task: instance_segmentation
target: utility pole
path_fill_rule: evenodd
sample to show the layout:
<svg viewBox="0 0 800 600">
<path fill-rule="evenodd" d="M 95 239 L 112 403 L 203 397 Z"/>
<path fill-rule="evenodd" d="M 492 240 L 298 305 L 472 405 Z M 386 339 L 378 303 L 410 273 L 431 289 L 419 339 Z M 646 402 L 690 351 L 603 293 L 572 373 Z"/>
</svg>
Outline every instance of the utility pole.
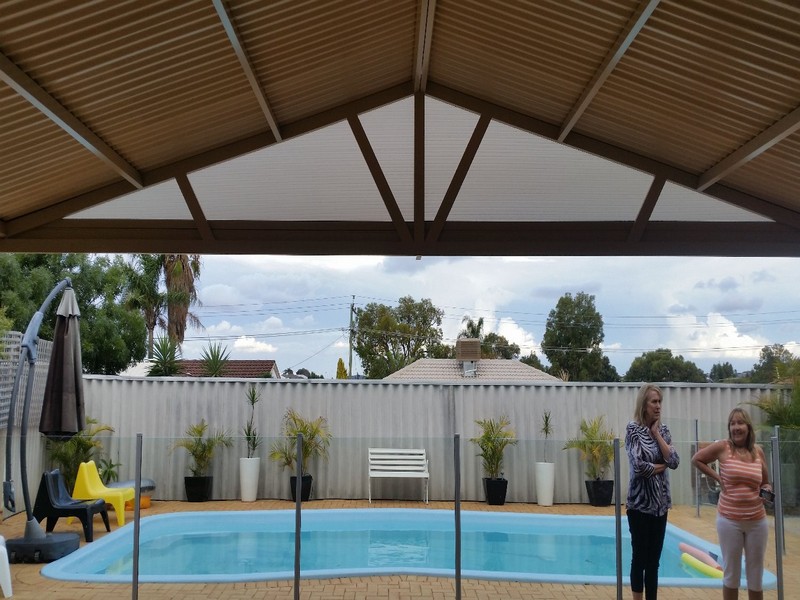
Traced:
<svg viewBox="0 0 800 600">
<path fill-rule="evenodd" d="M 348 374 L 348 378 L 352 378 L 353 375 L 352 370 L 352 361 L 353 339 L 354 330 L 353 327 L 354 305 L 354 300 L 355 296 L 353 294 L 350 309 L 350 320 L 349 343 L 349 357 Z"/>
</svg>

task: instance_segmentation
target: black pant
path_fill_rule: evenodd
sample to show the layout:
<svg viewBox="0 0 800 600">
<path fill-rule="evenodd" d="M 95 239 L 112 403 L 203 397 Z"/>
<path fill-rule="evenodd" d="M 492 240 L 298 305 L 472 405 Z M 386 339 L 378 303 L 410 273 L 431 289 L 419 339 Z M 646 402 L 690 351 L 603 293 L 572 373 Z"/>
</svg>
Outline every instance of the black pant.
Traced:
<svg viewBox="0 0 800 600">
<path fill-rule="evenodd" d="M 667 520 L 667 515 L 659 517 L 634 510 L 627 510 L 629 529 L 631 535 L 632 555 L 630 578 L 631 591 L 639 593 L 646 589 L 646 600 L 657 600 L 658 574 L 659 563 L 665 535 Z"/>
</svg>

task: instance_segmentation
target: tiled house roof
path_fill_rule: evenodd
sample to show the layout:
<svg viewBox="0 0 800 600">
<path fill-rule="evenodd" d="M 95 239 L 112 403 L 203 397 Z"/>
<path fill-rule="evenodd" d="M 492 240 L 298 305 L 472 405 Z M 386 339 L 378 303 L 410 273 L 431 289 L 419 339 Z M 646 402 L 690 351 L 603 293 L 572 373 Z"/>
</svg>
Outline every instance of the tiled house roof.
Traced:
<svg viewBox="0 0 800 600">
<path fill-rule="evenodd" d="M 423 358 L 388 376 L 384 379 L 415 380 L 458 381 L 488 380 L 497 381 L 559 381 L 558 378 L 516 360 L 502 359 L 481 359 L 475 363 L 477 369 L 474 377 L 466 377 L 461 362 L 456 359 L 439 359 Z"/>
<path fill-rule="evenodd" d="M 267 377 L 280 378 L 280 373 L 274 360 L 228 360 L 225 366 L 223 373 L 223 377 L 242 378 L 263 378 Z M 181 375 L 195 377 L 200 377 L 204 376 L 204 372 L 203 365 L 201 360 L 180 360 Z"/>
</svg>

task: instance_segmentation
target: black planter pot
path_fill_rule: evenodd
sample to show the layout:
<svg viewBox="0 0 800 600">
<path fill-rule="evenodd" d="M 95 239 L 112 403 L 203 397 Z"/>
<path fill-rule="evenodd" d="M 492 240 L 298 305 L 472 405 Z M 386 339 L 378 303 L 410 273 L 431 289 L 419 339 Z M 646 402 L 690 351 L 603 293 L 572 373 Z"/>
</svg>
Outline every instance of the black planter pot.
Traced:
<svg viewBox="0 0 800 600">
<path fill-rule="evenodd" d="M 311 475 L 306 474 L 302 476 L 301 487 L 301 501 L 308 501 L 311 493 L 313 479 Z M 296 501 L 296 476 L 290 476 L 290 488 L 292 501 Z"/>
<path fill-rule="evenodd" d="M 589 503 L 593 506 L 609 506 L 612 501 L 614 486 L 614 480 L 586 480 L 585 483 L 587 493 L 589 497 Z"/>
<path fill-rule="evenodd" d="M 508 480 L 504 478 L 484 478 L 483 481 L 486 500 L 489 505 L 504 505 L 505 502 L 508 484 Z"/>
<path fill-rule="evenodd" d="M 210 500 L 211 496 L 213 480 L 213 476 L 187 476 L 184 478 L 187 501 L 192 502 L 202 502 Z"/>
</svg>

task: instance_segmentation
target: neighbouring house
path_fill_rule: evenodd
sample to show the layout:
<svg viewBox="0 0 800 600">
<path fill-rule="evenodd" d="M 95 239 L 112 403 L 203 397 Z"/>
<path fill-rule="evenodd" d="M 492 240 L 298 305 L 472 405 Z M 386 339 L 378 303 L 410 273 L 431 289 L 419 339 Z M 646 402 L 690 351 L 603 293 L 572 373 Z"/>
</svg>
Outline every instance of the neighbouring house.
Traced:
<svg viewBox="0 0 800 600">
<path fill-rule="evenodd" d="M 384 378 L 390 380 L 443 381 L 473 380 L 488 381 L 560 381 L 560 379 L 533 367 L 514 359 L 486 359 L 480 357 L 480 342 L 476 339 L 458 339 L 456 345 L 456 359 L 442 359 L 422 358 Z"/>
<path fill-rule="evenodd" d="M 231 359 L 226 362 L 223 372 L 223 377 L 235 378 L 269 378 L 280 379 L 281 375 L 275 360 L 235 360 Z M 182 376 L 199 377 L 204 376 L 204 368 L 202 360 L 192 359 L 187 359 L 179 361 Z"/>
<path fill-rule="evenodd" d="M 465 370 L 463 362 L 456 359 L 437 359 L 423 358 L 387 376 L 386 380 L 446 381 L 470 380 L 489 381 L 560 381 L 560 379 L 540 370 L 513 359 L 481 359 L 470 365 Z"/>
</svg>

